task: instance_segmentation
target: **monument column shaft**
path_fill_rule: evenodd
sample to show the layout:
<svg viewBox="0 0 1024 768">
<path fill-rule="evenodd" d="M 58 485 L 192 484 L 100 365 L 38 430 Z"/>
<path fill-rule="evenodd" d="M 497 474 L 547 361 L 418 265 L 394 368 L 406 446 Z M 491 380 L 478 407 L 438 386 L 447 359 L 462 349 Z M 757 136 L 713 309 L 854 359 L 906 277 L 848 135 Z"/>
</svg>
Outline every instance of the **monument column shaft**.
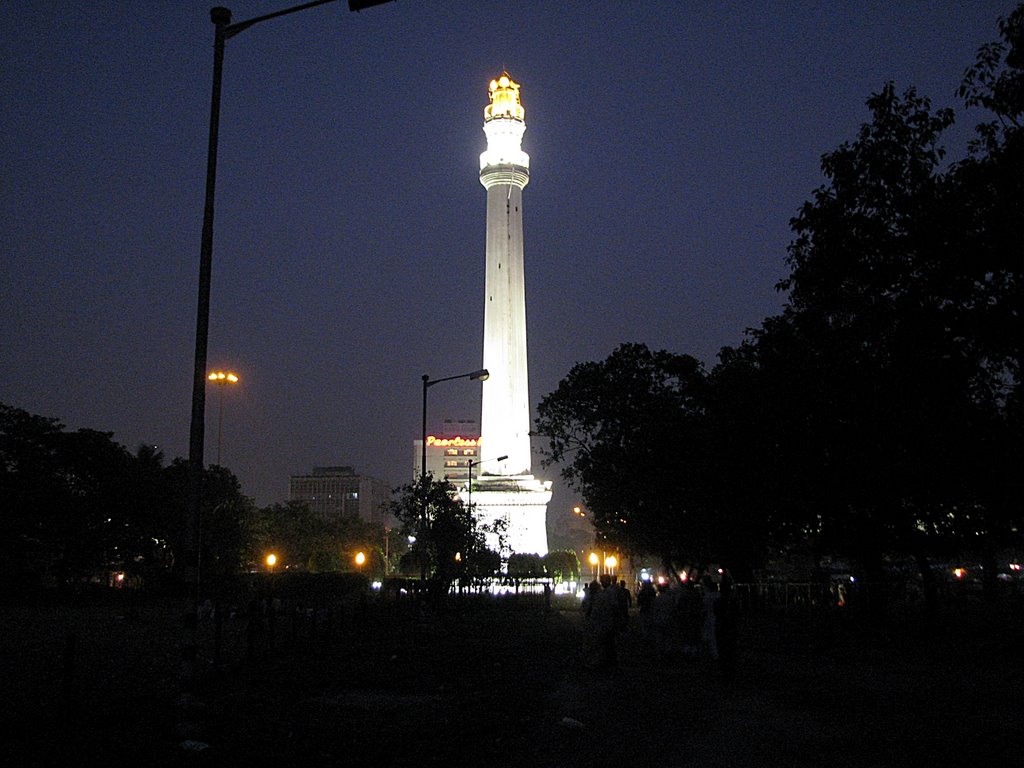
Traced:
<svg viewBox="0 0 1024 768">
<path fill-rule="evenodd" d="M 508 182 L 487 185 L 487 218 L 483 365 L 491 374 L 482 389 L 481 433 L 484 450 L 489 454 L 508 455 L 490 473 L 504 475 L 529 475 L 531 467 L 524 263 L 522 206 L 522 187 L 512 181 L 516 169 L 511 165 L 507 171 Z M 485 171 L 488 177 L 498 176 L 502 169 L 492 166 Z"/>
<path fill-rule="evenodd" d="M 489 84 L 490 103 L 484 109 L 484 132 L 487 138 L 487 150 L 480 155 L 480 181 L 487 193 L 485 292 L 483 366 L 490 374 L 482 388 L 481 443 L 489 469 L 474 483 L 472 499 L 477 517 L 488 532 L 488 546 L 506 556 L 511 552 L 547 554 L 546 510 L 551 498 L 551 482 L 537 480 L 531 473 L 530 431 L 522 200 L 524 187 L 529 183 L 530 158 L 520 147 L 525 130 L 525 111 L 519 99 L 519 86 L 504 72 Z M 507 456 L 499 463 L 494 457 Z"/>
</svg>

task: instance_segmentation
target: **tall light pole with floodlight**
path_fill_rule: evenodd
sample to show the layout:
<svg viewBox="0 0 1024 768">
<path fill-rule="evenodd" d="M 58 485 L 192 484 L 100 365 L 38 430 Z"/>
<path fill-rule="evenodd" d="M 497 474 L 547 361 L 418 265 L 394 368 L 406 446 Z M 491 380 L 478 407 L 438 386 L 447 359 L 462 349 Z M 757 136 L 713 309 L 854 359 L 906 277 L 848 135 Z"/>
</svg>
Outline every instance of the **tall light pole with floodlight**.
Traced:
<svg viewBox="0 0 1024 768">
<path fill-rule="evenodd" d="M 224 51 L 226 40 L 259 23 L 329 3 L 336 0 L 313 0 L 300 5 L 232 24 L 230 10 L 219 6 L 210 9 L 210 18 L 215 27 L 213 69 L 203 223 L 202 227 L 196 319 L 196 329 L 188 463 L 188 506 L 186 511 L 183 549 L 185 606 L 183 613 L 184 637 L 182 648 L 181 676 L 185 687 L 194 685 L 193 672 L 195 667 L 197 622 L 196 609 L 199 594 L 200 562 L 200 512 L 202 504 L 202 484 L 204 467 L 205 405 L 214 223 L 215 191 Z M 350 10 L 357 11 L 391 0 L 348 0 Z"/>
<path fill-rule="evenodd" d="M 217 440 L 217 454 L 216 465 L 221 467 L 221 453 L 223 417 L 224 390 L 228 384 L 237 384 L 240 378 L 232 372 L 216 371 L 208 374 L 208 380 L 219 387 L 218 425 Z"/>
<path fill-rule="evenodd" d="M 204 212 L 201 240 L 193 387 L 189 448 L 189 502 L 185 534 L 185 580 L 193 598 L 198 598 L 198 583 L 199 529 L 204 461 L 205 394 L 212 264 L 215 191 L 224 51 L 226 41 L 247 29 L 262 22 L 329 3 L 336 0 L 315 0 L 300 5 L 232 24 L 230 9 L 216 6 L 210 10 L 211 20 L 215 26 L 214 55 Z M 389 0 L 349 0 L 349 10 L 357 11 Z"/>
</svg>

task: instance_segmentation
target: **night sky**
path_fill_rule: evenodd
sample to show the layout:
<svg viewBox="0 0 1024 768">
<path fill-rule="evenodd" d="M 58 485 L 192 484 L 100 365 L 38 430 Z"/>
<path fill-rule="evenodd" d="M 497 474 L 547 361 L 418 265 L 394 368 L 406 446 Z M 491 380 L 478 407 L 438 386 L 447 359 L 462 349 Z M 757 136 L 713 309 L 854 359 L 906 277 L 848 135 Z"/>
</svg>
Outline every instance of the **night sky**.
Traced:
<svg viewBox="0 0 1024 768">
<path fill-rule="evenodd" d="M 535 406 L 577 362 L 602 359 L 627 340 L 715 362 L 717 351 L 781 308 L 790 219 L 822 180 L 818 162 L 869 118 L 863 101 L 890 79 L 957 110 L 958 126 L 946 143 L 955 158 L 981 114 L 963 113 L 954 93 L 978 46 L 997 39 L 997 18 L 1012 11 L 1012 2 L 452 2 L 406 0 L 352 14 L 343 1 L 250 28 L 227 43 L 222 107 L 209 350 L 210 368 L 231 368 L 243 381 L 225 395 L 223 461 L 260 505 L 287 499 L 288 475 L 342 463 L 397 485 L 412 479 L 412 441 L 420 434 L 421 374 L 436 378 L 475 370 L 482 362 L 485 192 L 477 177 L 488 82 L 505 68 L 522 86 L 531 174 L 524 205 L 531 400 Z M 142 442 L 157 446 L 170 458 L 187 455 L 214 30 L 207 1 L 39 2 L 21 0 L 0 6 L 0 401 L 80 427 L 103 429 L 134 451 Z M 430 427 L 447 418 L 479 418 L 479 384 L 456 380 L 430 389 Z M 236 22 L 286 7 L 289 0 L 244 0 L 230 4 Z M 216 455 L 217 392 L 207 399 L 207 461 Z M 553 513 L 571 506 L 574 498 L 556 485 Z"/>
</svg>

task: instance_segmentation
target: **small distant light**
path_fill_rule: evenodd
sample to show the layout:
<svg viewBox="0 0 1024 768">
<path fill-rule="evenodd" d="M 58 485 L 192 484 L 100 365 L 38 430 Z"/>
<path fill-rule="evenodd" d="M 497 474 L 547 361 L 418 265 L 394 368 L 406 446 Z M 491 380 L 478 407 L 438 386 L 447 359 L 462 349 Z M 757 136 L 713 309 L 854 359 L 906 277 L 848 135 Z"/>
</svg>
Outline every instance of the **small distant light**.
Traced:
<svg viewBox="0 0 1024 768">
<path fill-rule="evenodd" d="M 957 579 L 963 579 L 966 573 L 966 570 L 962 568 L 956 568 L 952 570 L 954 575 Z"/>
<path fill-rule="evenodd" d="M 688 577 L 688 572 L 684 571 L 679 576 L 681 582 L 687 582 L 689 577 Z"/>
<path fill-rule="evenodd" d="M 664 576 L 659 576 L 658 579 L 658 583 L 662 585 L 666 584 L 666 580 Z"/>
<path fill-rule="evenodd" d="M 1021 571 L 1021 567 L 1022 568 L 1020 563 L 1010 563 L 1009 566 L 1010 570 L 1017 571 Z"/>
<path fill-rule="evenodd" d="M 116 576 L 116 580 L 119 582 L 123 582 L 125 575 L 124 573 L 118 573 Z"/>
<path fill-rule="evenodd" d="M 850 578 L 849 579 L 851 583 L 855 583 L 856 580 L 854 576 L 850 576 Z"/>
<path fill-rule="evenodd" d="M 371 585 L 371 589 L 376 590 L 380 590 L 382 587 L 382 582 L 380 581 L 372 581 L 370 587 Z"/>
<path fill-rule="evenodd" d="M 724 570 L 721 568 L 719 568 L 717 572 L 718 572 L 719 576 L 720 575 L 724 574 Z"/>
</svg>

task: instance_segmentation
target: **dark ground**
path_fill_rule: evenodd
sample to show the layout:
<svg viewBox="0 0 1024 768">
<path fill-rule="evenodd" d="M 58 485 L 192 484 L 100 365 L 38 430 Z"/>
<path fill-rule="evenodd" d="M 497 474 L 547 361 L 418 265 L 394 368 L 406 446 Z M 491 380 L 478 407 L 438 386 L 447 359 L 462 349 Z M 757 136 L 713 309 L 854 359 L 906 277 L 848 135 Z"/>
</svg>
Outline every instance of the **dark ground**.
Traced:
<svg viewBox="0 0 1024 768">
<path fill-rule="evenodd" d="M 168 603 L 138 606 L 132 619 L 123 606 L 2 608 L 2 753 L 8 765 L 401 766 L 659 766 L 1007 766 L 1024 764 L 1024 661 L 1020 605 L 1004 601 L 995 608 L 968 598 L 945 606 L 933 631 L 911 615 L 876 623 L 851 612 L 769 611 L 742 615 L 736 678 L 727 683 L 709 662 L 659 662 L 642 642 L 635 624 L 619 644 L 620 662 L 616 671 L 593 672 L 580 663 L 584 630 L 574 601 L 546 613 L 540 601 L 480 603 L 442 612 L 419 611 L 413 604 L 372 606 L 357 619 L 354 610 L 309 634 L 309 624 L 277 620 L 273 649 L 264 634 L 253 658 L 246 660 L 245 618 L 224 621 L 223 664 L 206 666 L 200 695 L 185 709 L 177 699 L 177 605 Z M 74 678 L 64 692 L 62 654 L 67 630 L 79 635 Z M 212 657 L 213 620 L 206 620 L 200 630 L 203 653 Z M 186 737 L 210 746 L 201 752 L 182 749 Z"/>
</svg>

